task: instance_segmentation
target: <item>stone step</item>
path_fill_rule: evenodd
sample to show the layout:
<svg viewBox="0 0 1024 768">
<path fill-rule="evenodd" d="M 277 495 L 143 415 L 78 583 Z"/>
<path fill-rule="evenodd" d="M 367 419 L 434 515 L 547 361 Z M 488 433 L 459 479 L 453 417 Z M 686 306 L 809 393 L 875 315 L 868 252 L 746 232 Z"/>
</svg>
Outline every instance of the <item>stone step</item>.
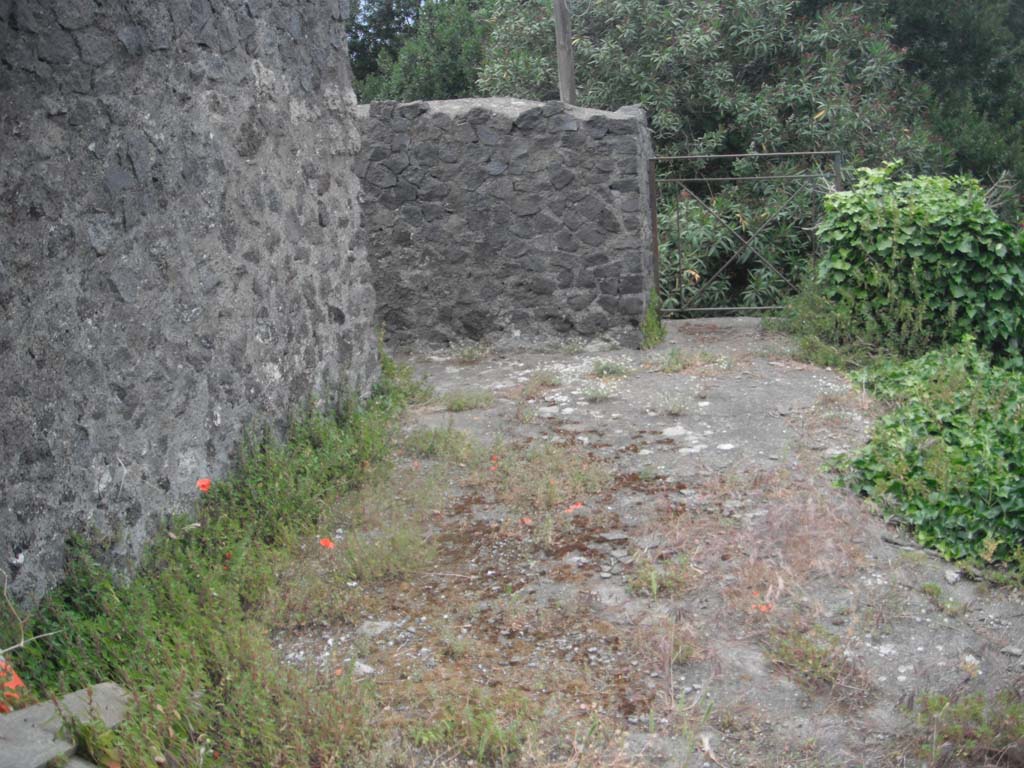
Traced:
<svg viewBox="0 0 1024 768">
<path fill-rule="evenodd" d="M 114 727 L 125 719 L 129 704 L 129 698 L 125 690 L 115 683 L 107 682 L 71 693 L 61 699 L 59 708 L 52 702 L 44 702 L 0 716 L 0 768 L 45 768 L 50 761 L 73 756 L 75 746 L 60 732 L 63 724 L 62 714 L 83 721 L 100 720 L 108 727 Z M 76 759 L 68 765 L 78 768 L 86 768 L 90 763 Z"/>
</svg>

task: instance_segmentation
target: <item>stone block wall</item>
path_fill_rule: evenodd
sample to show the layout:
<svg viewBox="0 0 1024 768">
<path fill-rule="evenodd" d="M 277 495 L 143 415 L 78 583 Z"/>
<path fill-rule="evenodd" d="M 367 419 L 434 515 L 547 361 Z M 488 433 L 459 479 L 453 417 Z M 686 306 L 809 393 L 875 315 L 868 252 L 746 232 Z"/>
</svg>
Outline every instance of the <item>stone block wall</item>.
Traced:
<svg viewBox="0 0 1024 768">
<path fill-rule="evenodd" d="M 0 430 L 0 565 L 12 576 L 15 596 L 30 603 L 59 577 L 66 534 L 78 530 L 106 541 L 109 560 L 128 563 L 166 514 L 191 506 L 197 478 L 223 474 L 245 426 L 262 417 L 280 421 L 307 396 L 335 395 L 338 387 L 365 393 L 377 374 L 373 287 L 358 224 L 358 182 L 352 169 L 359 142 L 342 26 L 346 10 L 338 0 L 0 0 Z"/>
<path fill-rule="evenodd" d="M 467 339 L 543 338 L 551 335 L 606 336 L 634 345 L 654 280 L 647 162 L 652 152 L 644 114 L 634 107 L 611 113 L 563 105 L 498 98 L 400 104 L 378 103 L 359 108 L 363 146 L 357 169 L 363 188 L 363 209 L 378 303 L 377 316 L 391 342 L 441 344 Z"/>
</svg>

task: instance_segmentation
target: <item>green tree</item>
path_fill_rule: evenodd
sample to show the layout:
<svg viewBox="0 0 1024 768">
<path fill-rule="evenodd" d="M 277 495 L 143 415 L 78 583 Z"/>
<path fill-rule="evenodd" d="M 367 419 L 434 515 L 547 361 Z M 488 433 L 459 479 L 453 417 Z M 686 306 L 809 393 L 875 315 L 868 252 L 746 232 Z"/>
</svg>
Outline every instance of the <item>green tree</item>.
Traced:
<svg viewBox="0 0 1024 768">
<path fill-rule="evenodd" d="M 417 22 L 407 35 L 396 56 L 384 50 L 378 60 L 378 71 L 357 82 L 356 89 L 361 101 L 388 99 L 407 101 L 422 99 L 451 99 L 475 95 L 477 72 L 481 64 L 487 32 L 487 26 L 479 9 L 480 3 L 474 0 L 428 0 L 421 9 Z"/>
<path fill-rule="evenodd" d="M 930 123 L 954 152 L 957 169 L 983 176 L 993 176 L 1009 168 L 1018 178 L 1024 178 L 1024 50 L 1024 0 L 880 0 L 869 0 L 862 10 L 868 17 L 894 22 L 894 40 L 903 52 L 903 68 L 931 89 L 929 101 Z M 835 4 L 837 0 L 800 0 L 799 12 L 810 14 Z"/>
<path fill-rule="evenodd" d="M 349 19 L 346 25 L 349 51 L 354 79 L 358 82 L 377 72 L 382 55 L 397 55 L 407 36 L 414 27 L 422 5 L 421 0 L 353 0 Z"/>
<path fill-rule="evenodd" d="M 604 109 L 640 102 L 647 110 L 661 150 L 700 152 L 838 148 L 857 161 L 904 157 L 916 167 L 931 169 L 943 164 L 942 153 L 933 148 L 921 117 L 921 101 L 902 69 L 902 54 L 891 39 L 891 27 L 848 5 L 826 7 L 809 19 L 798 14 L 795 1 L 780 0 L 577 0 L 572 7 L 578 85 L 581 103 Z M 545 0 L 493 0 L 492 29 L 479 82 L 485 93 L 547 99 L 558 94 L 550 3 Z"/>
<path fill-rule="evenodd" d="M 906 50 L 905 67 L 933 89 L 932 112 L 934 125 L 955 151 L 958 168 L 980 175 L 993 176 L 1006 169 L 1024 179 L 1024 0 L 975 0 L 968 4 L 956 0 L 890 0 L 888 10 L 896 24 L 896 40 Z"/>
</svg>

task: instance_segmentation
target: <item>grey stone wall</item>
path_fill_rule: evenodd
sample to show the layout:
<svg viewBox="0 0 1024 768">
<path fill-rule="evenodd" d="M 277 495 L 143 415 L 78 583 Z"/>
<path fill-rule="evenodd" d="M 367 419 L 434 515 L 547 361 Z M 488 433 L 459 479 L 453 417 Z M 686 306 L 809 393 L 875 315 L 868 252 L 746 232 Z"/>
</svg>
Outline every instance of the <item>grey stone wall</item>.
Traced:
<svg viewBox="0 0 1024 768">
<path fill-rule="evenodd" d="M 359 108 L 363 145 L 357 170 L 363 183 L 363 208 L 378 303 L 377 313 L 390 342 L 441 344 L 465 339 L 540 338 L 553 335 L 610 336 L 629 344 L 639 341 L 638 327 L 654 282 L 647 163 L 652 147 L 641 110 L 629 107 L 614 113 L 571 107 L 557 102 L 541 103 L 499 98 L 401 104 L 377 103 Z"/>
<path fill-rule="evenodd" d="M 31 602 L 60 574 L 64 536 L 75 529 L 106 540 L 111 561 L 128 563 L 165 514 L 191 506 L 197 478 L 223 474 L 244 426 L 261 417 L 279 421 L 306 397 L 367 389 L 377 372 L 373 319 L 374 296 L 364 246 L 356 229 L 358 181 L 351 170 L 358 143 L 339 0 L 0 0 L 0 446 L 0 555 L 19 599 Z"/>
</svg>

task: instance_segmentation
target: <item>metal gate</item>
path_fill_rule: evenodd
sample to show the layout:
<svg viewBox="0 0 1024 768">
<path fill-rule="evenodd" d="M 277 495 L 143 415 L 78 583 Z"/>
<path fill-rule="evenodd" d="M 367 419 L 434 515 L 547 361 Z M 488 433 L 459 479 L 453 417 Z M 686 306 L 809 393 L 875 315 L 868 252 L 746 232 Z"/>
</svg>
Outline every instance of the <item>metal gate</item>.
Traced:
<svg viewBox="0 0 1024 768">
<path fill-rule="evenodd" d="M 796 291 L 803 274 L 813 261 L 815 248 L 813 229 L 824 194 L 842 188 L 842 159 L 839 151 L 813 151 L 708 155 L 660 156 L 651 159 L 652 215 L 663 317 L 681 317 L 779 309 L 782 298 Z"/>
</svg>

